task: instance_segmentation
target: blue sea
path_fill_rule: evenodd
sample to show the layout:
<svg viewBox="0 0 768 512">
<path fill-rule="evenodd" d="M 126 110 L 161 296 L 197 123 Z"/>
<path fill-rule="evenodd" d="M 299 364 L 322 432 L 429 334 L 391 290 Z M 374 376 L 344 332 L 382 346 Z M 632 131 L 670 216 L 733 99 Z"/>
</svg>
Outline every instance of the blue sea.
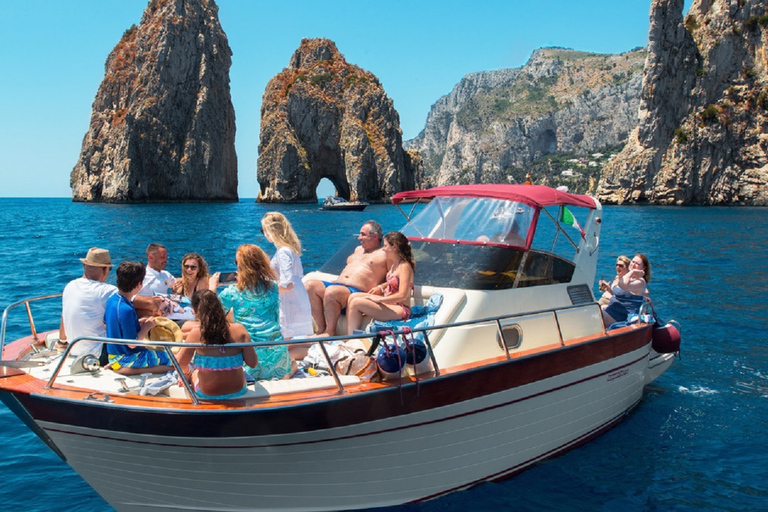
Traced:
<svg viewBox="0 0 768 512">
<path fill-rule="evenodd" d="M 644 252 L 653 265 L 650 287 L 659 315 L 679 320 L 683 328 L 682 355 L 667 373 L 649 387 L 642 402 L 621 424 L 593 441 L 501 483 L 486 484 L 430 502 L 391 509 L 406 512 L 587 510 L 591 511 L 768 511 L 768 272 L 760 269 L 768 254 L 768 208 L 614 206 L 604 208 L 598 275 L 611 276 L 616 255 Z M 361 224 L 370 218 L 378 220 L 386 231 L 402 228 L 402 214 L 392 205 L 371 205 L 363 212 L 323 212 L 318 205 L 260 205 L 249 199 L 231 204 L 100 205 L 73 203 L 66 199 L 0 199 L 0 309 L 22 298 L 60 292 L 68 281 L 81 275 L 80 259 L 92 245 L 110 249 L 113 260 L 144 259 L 144 249 L 150 241 L 164 244 L 169 250 L 169 270 L 178 276 L 181 255 L 192 250 L 202 254 L 214 270 L 233 270 L 235 249 L 242 243 L 257 243 L 271 255 L 273 249 L 259 232 L 259 220 L 267 210 L 279 210 L 291 220 L 305 247 L 304 269 L 316 269 L 339 244 L 356 234 Z M 43 511 L 109 511 L 111 507 L 0 404 L 0 502 L 6 510 Z M 10 317 L 8 339 L 28 334 L 26 315 L 20 309 Z M 39 331 L 58 326 L 57 311 L 33 308 Z"/>
</svg>

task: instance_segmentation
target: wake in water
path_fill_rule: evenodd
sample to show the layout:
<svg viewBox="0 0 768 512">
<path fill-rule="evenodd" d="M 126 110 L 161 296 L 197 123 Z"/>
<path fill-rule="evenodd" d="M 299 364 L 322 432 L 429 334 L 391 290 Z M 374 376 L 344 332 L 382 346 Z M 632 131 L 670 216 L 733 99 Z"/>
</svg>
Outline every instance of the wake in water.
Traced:
<svg viewBox="0 0 768 512">
<path fill-rule="evenodd" d="M 681 393 L 695 395 L 713 395 L 721 393 L 716 390 L 711 389 L 701 386 L 693 386 L 690 388 L 683 386 L 679 386 L 678 389 Z"/>
</svg>

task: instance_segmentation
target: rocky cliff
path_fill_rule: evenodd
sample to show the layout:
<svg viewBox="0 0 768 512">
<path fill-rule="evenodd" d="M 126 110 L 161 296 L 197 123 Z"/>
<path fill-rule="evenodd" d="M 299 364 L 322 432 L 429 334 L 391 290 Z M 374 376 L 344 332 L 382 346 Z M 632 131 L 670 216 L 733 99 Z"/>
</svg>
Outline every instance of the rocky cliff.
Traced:
<svg viewBox="0 0 768 512">
<path fill-rule="evenodd" d="M 90 125 L 83 141 L 81 155 L 70 177 L 74 201 L 115 202 L 186 201 L 237 201 L 237 163 L 235 151 L 235 117 L 229 90 L 229 71 L 232 53 L 218 19 L 218 8 L 213 0 L 152 0 L 144 12 L 140 25 L 128 29 L 107 59 L 105 76 L 94 101 Z"/>
<path fill-rule="evenodd" d="M 304 39 L 290 60 L 289 66 L 269 81 L 263 96 L 257 177 L 261 190 L 258 200 L 266 202 L 313 202 L 317 200 L 316 188 L 322 178 L 328 178 L 334 185 L 339 195 L 348 199 L 374 201 L 386 199 L 396 192 L 413 188 L 413 169 L 410 165 L 412 159 L 404 155 L 398 115 L 378 80 L 373 74 L 347 62 L 331 40 L 324 39 Z"/>
<path fill-rule="evenodd" d="M 597 195 L 604 202 L 650 202 L 664 204 L 768 204 L 768 62 L 766 56 L 768 37 L 768 8 L 764 0 L 695 0 L 684 20 L 682 13 L 684 0 L 653 0 L 651 5 L 648 59 L 643 82 L 638 124 L 621 154 L 605 168 Z"/>
<path fill-rule="evenodd" d="M 475 73 L 465 76 L 449 94 L 439 99 L 430 110 L 424 130 L 413 140 L 406 142 L 406 147 L 420 151 L 424 161 L 425 182 L 418 186 L 484 182 L 514 182 L 525 176 L 525 167 L 545 155 L 567 152 L 582 155 L 622 144 L 636 124 L 645 52 L 640 49 L 617 55 L 596 54 L 557 48 L 535 50 L 527 63 L 520 68 Z"/>
</svg>

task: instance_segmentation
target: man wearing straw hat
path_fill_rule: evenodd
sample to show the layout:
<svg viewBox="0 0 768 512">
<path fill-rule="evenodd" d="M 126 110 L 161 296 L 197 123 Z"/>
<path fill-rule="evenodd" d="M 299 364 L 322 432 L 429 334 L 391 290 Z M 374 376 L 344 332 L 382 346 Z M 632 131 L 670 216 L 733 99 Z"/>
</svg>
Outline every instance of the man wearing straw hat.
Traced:
<svg viewBox="0 0 768 512">
<path fill-rule="evenodd" d="M 116 287 L 105 282 L 112 267 L 109 250 L 93 247 L 88 252 L 85 258 L 80 258 L 83 268 L 83 276 L 67 283 L 62 296 L 62 316 L 60 328 L 60 347 L 65 345 L 67 339 L 72 340 L 83 336 L 106 337 L 106 327 L 104 323 L 104 314 L 106 302 L 111 295 L 117 291 Z M 71 354 L 77 356 L 89 353 L 98 358 L 101 356 L 103 342 L 84 340 L 79 342 L 73 347 Z"/>
</svg>

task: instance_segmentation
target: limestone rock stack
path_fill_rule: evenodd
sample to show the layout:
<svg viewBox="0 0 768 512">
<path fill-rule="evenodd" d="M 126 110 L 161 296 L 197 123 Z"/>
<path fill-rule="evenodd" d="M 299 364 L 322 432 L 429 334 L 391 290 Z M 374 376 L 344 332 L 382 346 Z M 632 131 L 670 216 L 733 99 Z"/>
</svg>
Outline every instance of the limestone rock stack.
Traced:
<svg viewBox="0 0 768 512">
<path fill-rule="evenodd" d="M 687 16 L 683 17 L 684 0 L 652 0 L 648 56 L 643 83 L 638 126 L 632 133 L 623 151 L 606 167 L 598 189 L 598 197 L 605 202 L 649 202 L 663 204 L 768 205 L 768 26 L 768 8 L 764 0 L 694 0 Z"/>
<path fill-rule="evenodd" d="M 316 188 L 322 178 L 328 178 L 335 186 L 339 195 L 348 199 L 372 201 L 384 200 L 399 191 L 413 188 L 413 169 L 406 166 L 412 160 L 404 155 L 398 115 L 378 80 L 373 74 L 347 62 L 332 41 L 325 39 L 304 39 L 290 60 L 289 66 L 270 80 L 263 95 L 258 164 L 259 202 L 316 202 Z"/>
<path fill-rule="evenodd" d="M 80 158 L 70 176 L 74 201 L 115 202 L 206 201 L 237 201 L 237 162 L 235 150 L 235 117 L 229 89 L 229 73 L 232 53 L 218 19 L 218 8 L 213 0 L 152 0 L 144 12 L 140 25 L 129 28 L 107 59 L 105 77 L 94 100 L 90 126 L 84 138 Z"/>
</svg>

